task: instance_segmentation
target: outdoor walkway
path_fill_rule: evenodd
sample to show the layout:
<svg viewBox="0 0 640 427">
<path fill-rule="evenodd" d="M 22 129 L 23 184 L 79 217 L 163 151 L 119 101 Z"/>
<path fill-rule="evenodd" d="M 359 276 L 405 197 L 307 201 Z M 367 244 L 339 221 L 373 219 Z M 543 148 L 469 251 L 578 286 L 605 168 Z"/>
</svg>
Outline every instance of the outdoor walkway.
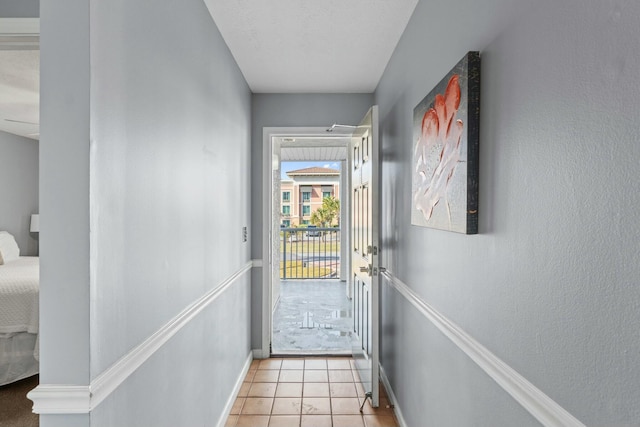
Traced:
<svg viewBox="0 0 640 427">
<path fill-rule="evenodd" d="M 346 296 L 345 282 L 325 279 L 326 280 L 281 280 L 280 300 L 274 312 L 273 323 L 272 350 L 274 354 L 285 354 L 293 352 L 300 352 L 306 354 L 334 354 L 349 353 L 351 349 L 351 333 L 353 326 L 351 307 L 351 302 Z"/>
</svg>

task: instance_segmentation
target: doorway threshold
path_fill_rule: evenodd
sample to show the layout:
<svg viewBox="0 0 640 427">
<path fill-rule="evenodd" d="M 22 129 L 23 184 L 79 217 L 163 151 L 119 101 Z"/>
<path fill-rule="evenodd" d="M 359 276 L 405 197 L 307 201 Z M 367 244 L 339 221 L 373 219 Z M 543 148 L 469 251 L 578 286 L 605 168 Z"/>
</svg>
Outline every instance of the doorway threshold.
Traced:
<svg viewBox="0 0 640 427">
<path fill-rule="evenodd" d="M 352 350 L 344 350 L 332 351 L 328 352 L 325 350 L 312 351 L 306 350 L 304 351 L 280 351 L 272 353 L 270 357 L 296 358 L 311 357 L 339 357 L 352 356 Z"/>
</svg>

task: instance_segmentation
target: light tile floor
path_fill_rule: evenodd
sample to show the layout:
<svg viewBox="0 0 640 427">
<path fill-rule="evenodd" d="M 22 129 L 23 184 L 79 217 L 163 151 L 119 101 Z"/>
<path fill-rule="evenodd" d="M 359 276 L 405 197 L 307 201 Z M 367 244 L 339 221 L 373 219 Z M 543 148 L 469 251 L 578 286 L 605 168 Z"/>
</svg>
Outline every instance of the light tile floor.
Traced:
<svg viewBox="0 0 640 427">
<path fill-rule="evenodd" d="M 359 410 L 364 394 L 362 386 L 356 382 L 357 376 L 353 359 L 347 357 L 319 358 L 275 358 L 253 361 L 227 420 L 226 426 L 233 427 L 397 427 L 398 425 L 384 389 L 380 384 L 381 395 L 379 408 L 371 408 L 369 399 L 365 404 L 362 415 Z"/>
</svg>

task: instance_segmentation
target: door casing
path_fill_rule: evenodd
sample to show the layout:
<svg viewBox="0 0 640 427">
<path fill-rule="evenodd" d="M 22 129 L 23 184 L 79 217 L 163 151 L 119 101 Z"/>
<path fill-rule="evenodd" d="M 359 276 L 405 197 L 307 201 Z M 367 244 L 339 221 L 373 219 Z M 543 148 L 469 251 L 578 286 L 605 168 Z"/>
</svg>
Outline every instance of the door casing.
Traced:
<svg viewBox="0 0 640 427">
<path fill-rule="evenodd" d="M 280 151 L 279 144 L 274 137 L 287 136 L 311 137 L 316 136 L 327 136 L 326 127 L 263 127 L 263 165 L 262 226 L 262 302 L 261 306 L 262 314 L 261 347 L 258 352 L 254 351 L 254 358 L 269 358 L 271 353 L 272 309 L 273 256 L 271 243 L 273 238 L 272 220 L 273 203 L 272 190 L 273 186 L 272 177 L 273 165 L 275 161 L 280 161 L 279 155 Z M 346 276 L 348 289 L 350 286 L 351 268 L 350 251 L 346 251 L 348 259 L 340 263 L 348 269 Z M 351 219 L 346 215 L 348 224 L 341 224 L 341 235 L 346 236 L 351 236 Z M 337 129 L 331 133 L 331 137 L 339 137 L 350 138 L 352 133 Z M 351 188 L 351 173 L 348 166 L 343 173 L 347 173 L 347 188 Z M 344 209 L 349 209 L 349 206 L 343 206 Z M 278 156 L 277 160 L 274 155 Z"/>
</svg>

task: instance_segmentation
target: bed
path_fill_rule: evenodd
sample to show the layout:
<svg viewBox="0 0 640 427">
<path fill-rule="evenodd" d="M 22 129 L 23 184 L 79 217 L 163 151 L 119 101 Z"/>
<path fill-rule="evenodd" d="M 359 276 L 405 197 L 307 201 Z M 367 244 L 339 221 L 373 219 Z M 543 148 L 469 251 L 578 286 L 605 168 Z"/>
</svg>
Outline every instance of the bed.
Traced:
<svg viewBox="0 0 640 427">
<path fill-rule="evenodd" d="M 7 232 L 0 232 L 0 385 L 7 384 L 33 375 L 38 373 L 39 358 L 38 349 L 39 313 L 39 257 L 22 257 L 15 253 L 11 240 L 15 243 L 13 236 L 7 237 Z"/>
</svg>

